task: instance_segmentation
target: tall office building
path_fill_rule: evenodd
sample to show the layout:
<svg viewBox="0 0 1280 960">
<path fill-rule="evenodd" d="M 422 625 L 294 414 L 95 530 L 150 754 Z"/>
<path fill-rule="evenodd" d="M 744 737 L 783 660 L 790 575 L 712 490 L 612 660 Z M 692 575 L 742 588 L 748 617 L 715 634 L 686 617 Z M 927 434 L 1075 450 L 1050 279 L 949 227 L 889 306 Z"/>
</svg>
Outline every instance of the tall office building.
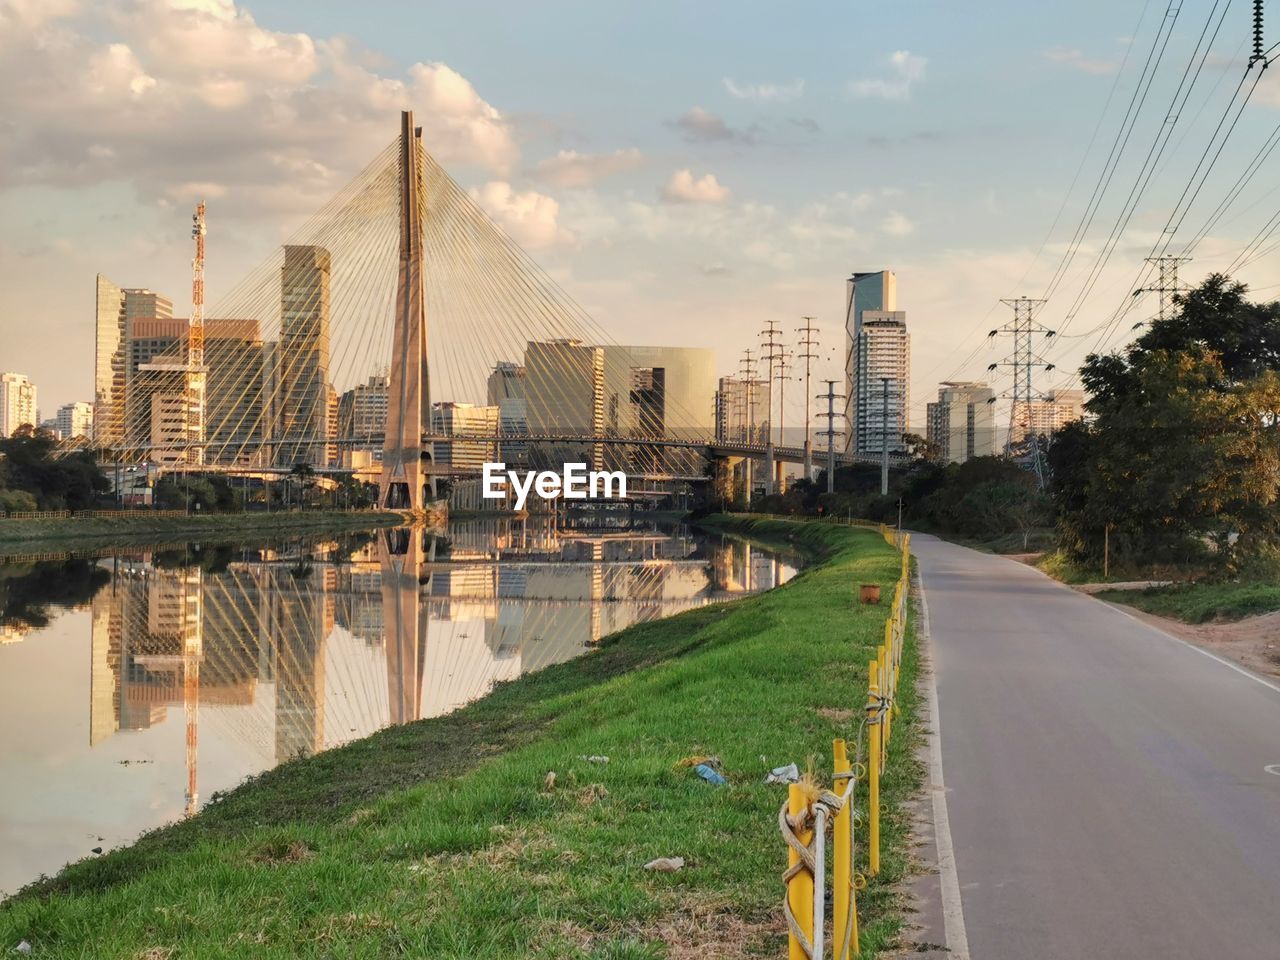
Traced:
<svg viewBox="0 0 1280 960">
<path fill-rule="evenodd" d="M 205 463 L 256 463 L 265 434 L 263 398 L 263 345 L 257 320 L 212 318 L 205 321 Z M 129 322 L 128 359 L 126 376 L 125 439 L 130 446 L 159 447 L 175 442 L 174 430 L 184 432 L 174 417 L 186 408 L 186 355 L 189 320 L 170 317 L 138 317 Z M 157 397 L 165 397 L 166 414 L 153 423 Z"/>
<path fill-rule="evenodd" d="M 277 448 L 277 464 L 287 466 L 303 462 L 315 467 L 327 466 L 332 458 L 329 369 L 330 361 L 330 291 L 331 259 L 329 251 L 319 246 L 286 244 L 281 279 L 281 322 L 278 355 L 277 438 L 282 441 Z"/>
<path fill-rule="evenodd" d="M 26 375 L 16 373 L 2 373 L 0 377 L 0 436 L 9 437 L 22 425 L 38 426 L 37 395 L 36 386 L 30 382 Z"/>
<path fill-rule="evenodd" d="M 496 438 L 498 433 L 500 409 L 497 405 L 475 406 L 467 403 L 444 402 L 433 404 L 431 430 L 437 434 Z M 497 442 L 489 440 L 454 440 L 435 442 L 434 447 L 434 461 L 436 465 L 463 468 L 479 471 L 485 463 L 495 461 L 497 457 Z"/>
<path fill-rule="evenodd" d="M 170 300 L 146 288 L 121 288 L 99 273 L 96 278 L 95 325 L 94 441 L 102 445 L 116 445 L 125 441 L 127 433 L 127 402 L 130 359 L 130 326 L 136 320 L 144 318 L 172 318 L 172 304 Z"/>
<path fill-rule="evenodd" d="M 937 402 L 927 404 L 927 439 L 938 446 L 940 459 L 944 462 L 963 462 L 973 457 L 990 456 L 996 454 L 994 404 L 994 393 L 986 383 L 970 382 L 943 382 L 939 387 Z"/>
<path fill-rule="evenodd" d="M 715 353 L 711 349 L 661 346 L 610 346 L 604 346 L 604 415 L 606 432 L 613 435 L 676 439 L 689 439 L 706 436 L 715 428 L 714 399 L 717 383 L 715 373 Z"/>
<path fill-rule="evenodd" d="M 896 276 L 892 271 L 853 273 L 847 282 L 846 323 L 846 416 L 850 425 L 846 438 L 846 450 L 859 454 L 880 454 L 887 446 L 890 451 L 901 449 L 901 435 L 907 431 L 907 412 L 909 408 L 910 344 L 905 311 L 896 310 Z"/>
<path fill-rule="evenodd" d="M 371 375 L 367 382 L 344 392 L 339 399 L 339 419 L 338 436 L 345 440 L 357 440 L 376 435 L 380 437 L 385 430 L 389 406 L 389 381 L 386 375 Z M 379 449 L 382 443 L 378 440 Z"/>
<path fill-rule="evenodd" d="M 1014 434 L 1010 441 L 1019 442 L 1030 436 L 1051 436 L 1067 424 L 1082 418 L 1084 397 L 1082 389 L 1050 391 L 1043 399 L 1024 404 L 1024 412 L 1014 411 Z"/>
<path fill-rule="evenodd" d="M 92 404 L 80 401 L 66 404 L 59 408 L 55 419 L 57 431 L 62 439 L 89 438 L 93 436 L 93 421 L 94 408 Z"/>
<path fill-rule="evenodd" d="M 125 429 L 125 400 L 127 353 L 127 331 L 125 327 L 124 292 L 121 288 L 99 273 L 96 278 L 95 330 L 94 439 L 100 445 L 116 445 L 123 441 Z"/>
<path fill-rule="evenodd" d="M 526 371 L 524 367 L 509 361 L 497 361 L 487 380 L 487 405 L 493 406 L 498 405 L 504 400 L 525 399 L 525 382 Z"/>
</svg>

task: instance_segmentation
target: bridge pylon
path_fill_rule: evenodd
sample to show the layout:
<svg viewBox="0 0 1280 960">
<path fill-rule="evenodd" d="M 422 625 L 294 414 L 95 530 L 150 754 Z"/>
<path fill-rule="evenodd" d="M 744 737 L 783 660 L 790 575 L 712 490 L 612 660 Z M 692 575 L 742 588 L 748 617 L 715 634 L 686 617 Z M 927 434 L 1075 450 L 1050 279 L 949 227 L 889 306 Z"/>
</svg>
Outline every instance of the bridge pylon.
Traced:
<svg viewBox="0 0 1280 960">
<path fill-rule="evenodd" d="M 389 402 L 378 503 L 385 509 L 423 510 L 431 496 L 423 460 L 422 435 L 430 426 L 430 400 L 424 280 L 422 201 L 424 186 L 421 129 L 414 126 L 412 111 L 401 112 L 400 161 L 400 250 L 389 386 Z"/>
<path fill-rule="evenodd" d="M 428 614 L 421 601 L 424 567 L 434 558 L 435 542 L 433 538 L 429 549 L 424 543 L 424 531 L 417 527 L 383 530 L 379 539 L 379 555 L 388 688 L 389 723 L 395 725 L 414 721 L 422 717 L 422 696 L 427 640 Z"/>
</svg>

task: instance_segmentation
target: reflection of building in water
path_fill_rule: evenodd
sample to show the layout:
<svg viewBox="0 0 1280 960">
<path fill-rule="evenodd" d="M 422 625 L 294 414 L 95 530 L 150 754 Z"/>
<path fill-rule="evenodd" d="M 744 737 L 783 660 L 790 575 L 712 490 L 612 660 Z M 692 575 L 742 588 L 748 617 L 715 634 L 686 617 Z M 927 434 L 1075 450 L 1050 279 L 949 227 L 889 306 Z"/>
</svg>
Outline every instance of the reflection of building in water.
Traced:
<svg viewBox="0 0 1280 960">
<path fill-rule="evenodd" d="M 333 630 L 335 609 L 332 589 L 336 581 L 336 573 L 331 566 L 314 567 L 308 566 L 277 568 L 270 571 L 272 597 L 268 635 L 274 639 L 276 695 L 275 756 L 280 760 L 312 754 L 324 748 L 324 643 Z"/>
<path fill-rule="evenodd" d="M 232 729 L 265 765 L 363 736 L 386 724 L 442 715 L 488 692 L 493 684 L 574 657 L 606 635 L 641 621 L 667 616 L 737 592 L 777 582 L 780 571 L 771 558 L 739 543 L 709 544 L 699 539 L 612 528 L 564 530 L 540 520 L 452 525 L 438 556 L 437 541 L 421 532 L 382 534 L 370 548 L 351 555 L 331 544 L 242 554 L 215 573 L 157 568 L 141 560 L 117 560 L 115 578 L 93 599 L 90 740 L 95 745 L 119 731 L 142 730 L 166 720 L 166 708 L 190 702 L 187 667 L 195 656 L 199 669 L 195 690 L 216 735 Z"/>
</svg>

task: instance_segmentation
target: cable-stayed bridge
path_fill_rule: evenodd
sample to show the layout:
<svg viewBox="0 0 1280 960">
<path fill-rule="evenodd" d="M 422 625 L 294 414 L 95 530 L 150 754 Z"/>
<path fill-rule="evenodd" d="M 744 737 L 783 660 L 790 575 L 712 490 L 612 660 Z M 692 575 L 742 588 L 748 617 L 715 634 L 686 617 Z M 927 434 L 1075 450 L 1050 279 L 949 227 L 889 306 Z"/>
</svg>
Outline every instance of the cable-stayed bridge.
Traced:
<svg viewBox="0 0 1280 960">
<path fill-rule="evenodd" d="M 102 419 L 95 442 L 116 461 L 152 461 L 169 470 L 283 473 L 305 463 L 317 472 L 357 470 L 378 476 L 380 506 L 421 509 L 437 477 L 477 475 L 482 462 L 505 458 L 533 468 L 585 460 L 592 469 L 620 469 L 655 482 L 710 480 L 709 463 L 753 458 L 807 463 L 804 449 L 749 442 L 716 429 L 713 396 L 680 396 L 663 370 L 622 348 L 500 228 L 428 153 L 410 112 L 403 113 L 400 134 L 355 178 L 207 311 L 203 309 L 204 221 L 198 223 L 192 323 L 136 325 L 129 338 L 125 398 Z M 210 276 L 217 276 L 216 211 L 208 239 Z"/>
</svg>

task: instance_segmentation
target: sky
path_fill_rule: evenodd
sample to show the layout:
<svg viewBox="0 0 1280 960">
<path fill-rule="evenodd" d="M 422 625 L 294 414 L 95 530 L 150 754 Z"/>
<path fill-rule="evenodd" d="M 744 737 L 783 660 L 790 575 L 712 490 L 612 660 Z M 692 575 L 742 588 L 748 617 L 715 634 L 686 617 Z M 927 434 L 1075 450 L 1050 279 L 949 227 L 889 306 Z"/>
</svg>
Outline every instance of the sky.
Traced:
<svg viewBox="0 0 1280 960">
<path fill-rule="evenodd" d="M 1227 111 L 1248 59 L 1252 6 L 1243 0 L 1077 0 L 1069 5 L 990 0 L 980 5 L 926 0 L 765 3 L 675 0 L 440 3 L 402 0 L 0 0 L 0 370 L 26 373 L 38 385 L 42 414 L 92 395 L 94 274 L 164 292 L 186 316 L 190 285 L 189 208 L 200 197 L 209 202 L 208 300 L 215 302 L 396 136 L 399 109 L 414 108 L 428 148 L 485 210 L 619 342 L 714 347 L 721 374 L 731 374 L 770 318 L 788 334 L 813 314 L 823 343 L 814 376 L 843 379 L 845 280 L 852 271 L 894 269 L 912 337 L 911 423 L 918 428 L 941 379 L 991 379 L 997 391 L 1009 387 L 1004 371 L 987 372 L 1010 348 L 985 336 L 1011 316 L 1001 298 L 1052 294 L 1037 316 L 1061 336 L 1040 346 L 1053 371 L 1037 373 L 1039 387 L 1067 386 L 1086 351 L 1117 346 L 1155 309 L 1151 296 L 1134 297 L 1144 258 L 1158 245 L 1177 252 L 1202 232 L 1181 275 L 1189 283 L 1228 265 L 1280 206 L 1273 164 L 1263 163 L 1207 231 L 1200 231 L 1280 123 L 1280 71 L 1267 71 L 1233 125 Z M 1280 257 L 1267 254 L 1237 272 L 1265 300 L 1280 291 Z M 1113 155 L 1128 107 L 1145 89 L 1128 138 Z M 1112 158 L 1117 161 L 1090 219 L 1091 199 Z M 1140 83 L 1150 50 L 1157 50 L 1149 88 Z M 1107 319 L 1129 304 L 1107 340 Z"/>
</svg>

